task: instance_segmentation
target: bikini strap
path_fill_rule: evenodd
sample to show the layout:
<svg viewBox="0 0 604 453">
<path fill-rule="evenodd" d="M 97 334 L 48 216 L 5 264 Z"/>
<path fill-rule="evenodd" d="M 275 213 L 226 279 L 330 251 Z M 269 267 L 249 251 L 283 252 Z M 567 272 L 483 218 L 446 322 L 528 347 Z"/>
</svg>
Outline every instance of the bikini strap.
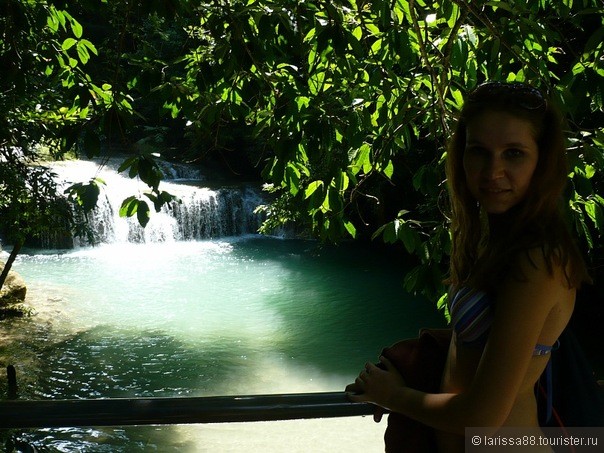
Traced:
<svg viewBox="0 0 604 453">
<path fill-rule="evenodd" d="M 551 420 L 553 409 L 553 394 L 552 361 L 550 357 L 547 364 L 545 369 L 546 381 L 545 387 L 546 399 L 546 424 Z M 548 345 L 536 344 L 534 349 L 533 356 L 538 356 L 547 355 L 551 353 L 551 351 L 558 349 L 559 345 L 559 340 L 557 340 L 553 345 L 549 346 Z"/>
<path fill-rule="evenodd" d="M 558 349 L 559 345 L 559 340 L 556 340 L 556 341 L 552 346 L 540 344 L 536 344 L 533 352 L 533 356 L 540 356 L 549 354 L 554 350 Z"/>
</svg>

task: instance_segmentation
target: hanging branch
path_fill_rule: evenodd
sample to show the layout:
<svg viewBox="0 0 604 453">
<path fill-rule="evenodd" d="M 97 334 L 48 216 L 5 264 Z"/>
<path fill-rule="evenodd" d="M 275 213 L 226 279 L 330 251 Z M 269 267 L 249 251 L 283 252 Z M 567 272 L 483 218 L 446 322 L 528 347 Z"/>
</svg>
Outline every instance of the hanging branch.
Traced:
<svg viewBox="0 0 604 453">
<path fill-rule="evenodd" d="M 441 115 L 438 115 L 444 132 L 449 137 L 449 127 L 445 120 L 446 108 L 444 101 L 444 95 L 443 90 L 439 82 L 439 78 L 434 67 L 431 62 L 428 53 L 417 18 L 415 10 L 415 0 L 409 0 L 409 6 L 412 23 L 413 28 L 417 36 L 421 57 L 428 69 L 431 77 L 433 90 L 436 92 L 436 102 L 441 110 Z"/>
</svg>

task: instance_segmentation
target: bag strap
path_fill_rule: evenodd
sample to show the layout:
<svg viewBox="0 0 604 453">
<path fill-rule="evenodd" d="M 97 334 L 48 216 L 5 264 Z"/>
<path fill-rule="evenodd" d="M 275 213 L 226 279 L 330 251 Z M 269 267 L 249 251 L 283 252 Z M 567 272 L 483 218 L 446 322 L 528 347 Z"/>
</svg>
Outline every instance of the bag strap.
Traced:
<svg viewBox="0 0 604 453">
<path fill-rule="evenodd" d="M 549 422 L 552 415 L 555 420 L 557 425 L 561 430 L 563 434 L 566 438 L 571 437 L 559 414 L 551 402 L 551 392 L 546 393 L 546 391 L 543 386 L 539 383 L 539 389 L 542 396 L 548 400 L 548 417 L 547 422 Z M 573 445 L 569 445 L 569 452 L 576 453 L 576 450 Z M 547 366 L 551 369 L 551 359 Z M 551 386 L 551 380 L 549 385 Z"/>
</svg>

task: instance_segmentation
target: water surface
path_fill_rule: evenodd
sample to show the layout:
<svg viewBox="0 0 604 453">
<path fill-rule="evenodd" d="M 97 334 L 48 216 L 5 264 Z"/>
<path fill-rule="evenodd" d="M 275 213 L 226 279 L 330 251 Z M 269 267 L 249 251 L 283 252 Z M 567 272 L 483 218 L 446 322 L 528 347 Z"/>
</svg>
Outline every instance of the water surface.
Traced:
<svg viewBox="0 0 604 453">
<path fill-rule="evenodd" d="M 217 240 L 145 244 L 118 243 L 64 252 L 34 252 L 20 256 L 14 267 L 29 282 L 29 301 L 39 314 L 0 327 L 0 334 L 8 339 L 0 349 L 0 361 L 15 364 L 20 377 L 21 398 L 93 398 L 149 396 L 197 396 L 338 391 L 352 381 L 366 360 L 375 360 L 381 348 L 401 338 L 415 336 L 420 326 L 443 324 L 431 303 L 405 294 L 401 287 L 406 265 L 402 259 L 357 246 L 321 247 L 313 242 L 247 236 Z M 217 425 L 35 430 L 13 436 L 49 451 L 285 451 L 382 451 L 381 437 L 386 424 L 374 425 L 370 418 L 359 418 Z"/>
</svg>

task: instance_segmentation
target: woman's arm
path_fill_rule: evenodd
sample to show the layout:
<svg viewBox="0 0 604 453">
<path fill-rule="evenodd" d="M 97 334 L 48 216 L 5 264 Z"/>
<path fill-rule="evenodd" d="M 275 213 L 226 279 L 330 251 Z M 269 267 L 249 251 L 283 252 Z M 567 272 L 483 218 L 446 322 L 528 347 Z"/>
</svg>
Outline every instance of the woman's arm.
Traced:
<svg viewBox="0 0 604 453">
<path fill-rule="evenodd" d="M 498 290 L 493 324 L 473 381 L 466 391 L 458 394 L 446 393 L 434 394 L 418 391 L 405 386 L 403 379 L 389 362 L 382 358 L 387 370 L 382 370 L 372 364 L 368 364 L 355 383 L 361 394 L 349 396 L 354 401 L 368 401 L 405 415 L 440 430 L 461 433 L 469 426 L 480 426 L 499 427 L 506 421 L 525 379 L 532 355 L 548 315 L 569 290 L 564 283 L 562 270 L 554 268 L 553 274 L 548 273 L 541 250 L 536 250 L 521 256 L 516 262 L 525 278 L 520 280 L 509 277 Z"/>
</svg>

